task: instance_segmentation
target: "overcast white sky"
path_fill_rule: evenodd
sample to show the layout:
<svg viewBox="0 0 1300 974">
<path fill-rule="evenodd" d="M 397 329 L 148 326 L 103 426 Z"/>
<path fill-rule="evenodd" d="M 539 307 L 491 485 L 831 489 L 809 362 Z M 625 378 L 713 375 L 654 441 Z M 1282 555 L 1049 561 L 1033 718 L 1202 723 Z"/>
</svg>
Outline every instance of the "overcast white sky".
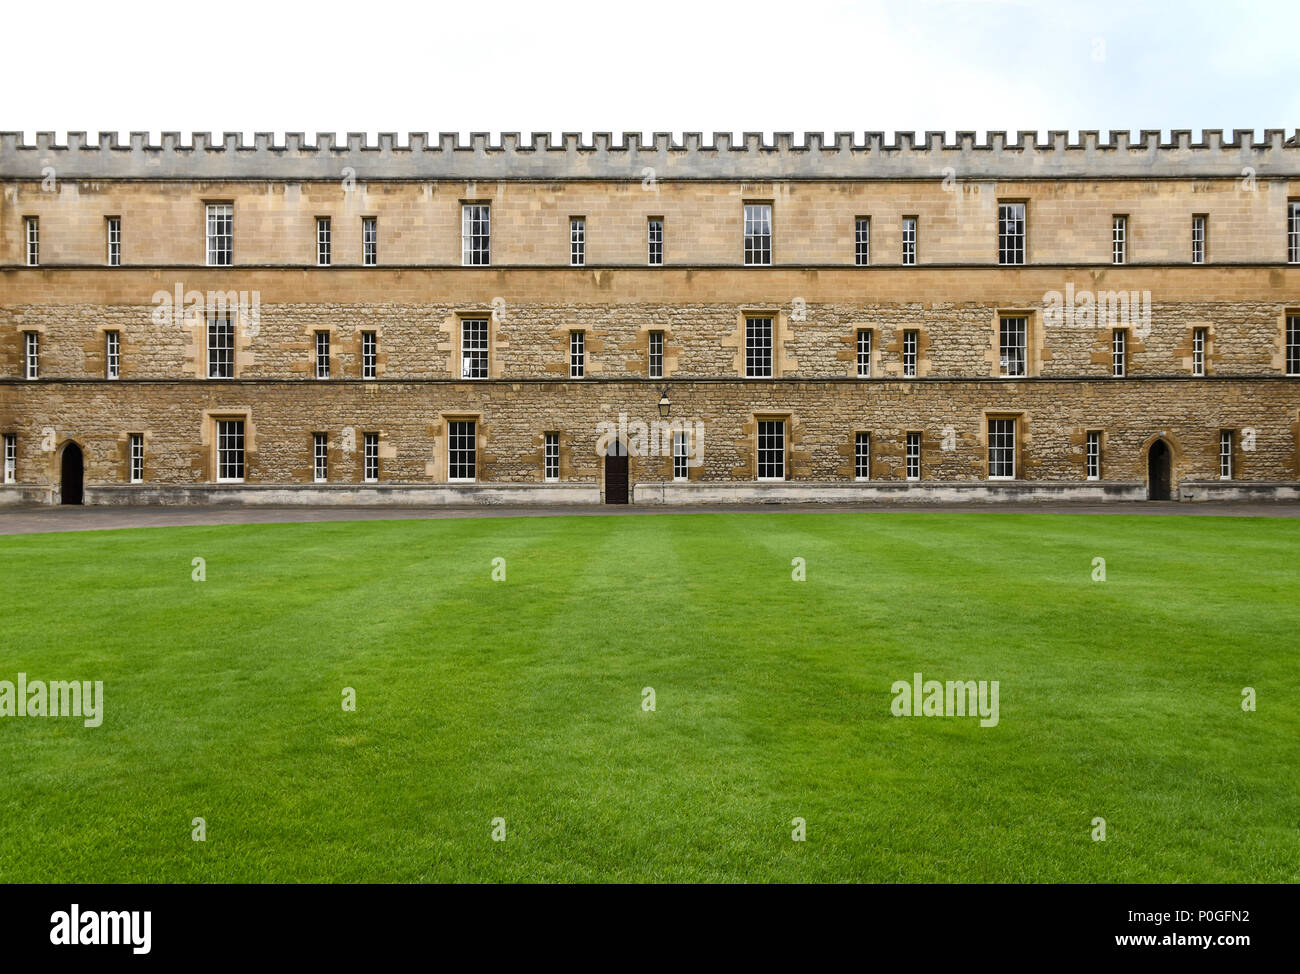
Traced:
<svg viewBox="0 0 1300 974">
<path fill-rule="evenodd" d="M 464 2 L 224 2 L 218 5 L 100 0 L 96 3 L 12 4 L 4 12 L 0 130 L 90 131 L 275 131 L 332 132 L 547 131 L 864 131 L 1232 128 L 1300 127 L 1300 4 L 1293 0 L 1266 3 L 1006 0 L 882 0 L 875 2 L 728 0 Z"/>
</svg>

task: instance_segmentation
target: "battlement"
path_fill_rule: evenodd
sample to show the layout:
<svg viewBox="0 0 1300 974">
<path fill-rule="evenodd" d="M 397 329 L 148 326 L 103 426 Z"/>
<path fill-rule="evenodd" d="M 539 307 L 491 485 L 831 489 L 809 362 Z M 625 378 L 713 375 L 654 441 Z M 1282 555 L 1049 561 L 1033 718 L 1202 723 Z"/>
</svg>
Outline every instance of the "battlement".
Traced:
<svg viewBox="0 0 1300 974">
<path fill-rule="evenodd" d="M 707 144 L 701 133 L 685 133 L 680 143 L 669 133 L 655 133 L 647 145 L 639 132 L 624 134 L 619 142 L 609 133 L 564 133 L 555 145 L 549 133 L 535 133 L 525 142 L 518 133 L 472 133 L 467 145 L 455 134 L 410 133 L 403 144 L 395 133 L 380 133 L 375 146 L 362 134 L 350 132 L 341 144 L 332 133 L 319 135 L 313 144 L 300 133 L 256 133 L 251 146 L 236 132 L 214 140 L 210 133 L 194 133 L 186 143 L 179 132 L 163 132 L 160 144 L 150 143 L 148 133 L 133 132 L 123 145 L 117 133 L 102 133 L 92 143 L 83 132 L 68 132 L 67 144 L 59 145 L 53 132 L 37 132 L 34 146 L 24 143 L 22 133 L 0 132 L 0 180 L 40 179 L 48 166 L 62 179 L 279 180 L 336 180 L 349 168 L 358 180 L 582 180 L 661 180 L 938 179 L 950 174 L 955 179 L 1238 178 L 1248 168 L 1257 177 L 1300 178 L 1300 130 L 1265 129 L 1259 142 L 1255 130 L 1234 130 L 1226 141 L 1222 130 L 1204 130 L 1195 142 L 1191 130 L 1143 130 L 1135 141 L 1129 131 L 1111 131 L 1103 142 L 1098 131 L 1050 131 L 1042 142 L 1037 132 L 1018 132 L 1014 141 L 996 130 L 979 142 L 975 132 L 927 132 L 919 141 L 914 132 L 896 132 L 888 143 L 884 133 L 806 133 L 798 143 L 793 133 L 776 133 L 769 144 L 760 133 L 715 133 Z"/>
</svg>

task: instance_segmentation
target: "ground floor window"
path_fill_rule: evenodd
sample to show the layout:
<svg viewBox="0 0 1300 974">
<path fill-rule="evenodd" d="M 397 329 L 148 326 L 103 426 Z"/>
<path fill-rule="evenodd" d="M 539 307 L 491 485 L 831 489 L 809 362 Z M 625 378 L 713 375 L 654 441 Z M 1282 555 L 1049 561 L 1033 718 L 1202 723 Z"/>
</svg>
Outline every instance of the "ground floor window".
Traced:
<svg viewBox="0 0 1300 974">
<path fill-rule="evenodd" d="M 921 432 L 907 432 L 906 437 L 906 451 L 905 455 L 906 469 L 906 476 L 909 481 L 919 481 L 921 477 Z"/>
<path fill-rule="evenodd" d="M 689 479 L 689 463 L 688 434 L 680 430 L 673 433 L 673 480 L 678 481 L 685 481 Z"/>
<path fill-rule="evenodd" d="M 1234 437 L 1233 430 L 1220 430 L 1220 443 L 1219 454 L 1220 480 L 1230 480 L 1233 476 L 1233 453 Z"/>
<path fill-rule="evenodd" d="M 242 482 L 245 474 L 245 432 L 243 420 L 220 420 L 217 424 L 217 478 L 219 482 Z"/>
<path fill-rule="evenodd" d="M 476 438 L 474 421 L 450 421 L 448 425 L 448 461 L 449 479 L 453 481 L 472 481 L 476 479 Z"/>
<path fill-rule="evenodd" d="M 758 453 L 757 458 L 758 480 L 780 480 L 785 478 L 785 422 L 781 420 L 759 420 L 758 425 Z"/>
<path fill-rule="evenodd" d="M 990 479 L 1013 479 L 1015 475 L 1015 419 L 989 419 L 988 424 L 988 469 Z"/>
<path fill-rule="evenodd" d="M 865 481 L 870 479 L 870 433 L 858 431 L 855 435 L 855 443 L 854 466 L 856 480 Z"/>
<path fill-rule="evenodd" d="M 379 433 L 370 432 L 363 435 L 363 479 L 367 482 L 377 482 L 379 478 Z"/>
<path fill-rule="evenodd" d="M 3 483 L 12 484 L 16 482 L 16 434 L 4 434 L 3 439 Z"/>
<path fill-rule="evenodd" d="M 1101 432 L 1097 430 L 1089 430 L 1086 435 L 1087 480 L 1098 480 L 1101 476 Z"/>
<path fill-rule="evenodd" d="M 314 482 L 323 483 L 327 481 L 328 473 L 328 435 L 324 433 L 313 433 L 313 468 Z"/>
<path fill-rule="evenodd" d="M 139 483 L 143 482 L 144 458 L 144 449 L 143 434 L 135 433 L 129 436 L 129 483 Z"/>
<path fill-rule="evenodd" d="M 544 451 L 544 477 L 547 482 L 557 482 L 560 477 L 559 432 L 549 432 L 545 434 Z"/>
</svg>

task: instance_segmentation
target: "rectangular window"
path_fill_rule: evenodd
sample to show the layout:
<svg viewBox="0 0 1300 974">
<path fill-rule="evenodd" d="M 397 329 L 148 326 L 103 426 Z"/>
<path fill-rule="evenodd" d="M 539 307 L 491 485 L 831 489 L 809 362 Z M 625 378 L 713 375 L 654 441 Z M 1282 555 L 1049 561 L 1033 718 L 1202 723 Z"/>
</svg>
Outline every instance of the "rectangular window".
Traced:
<svg viewBox="0 0 1300 974">
<path fill-rule="evenodd" d="M 1122 329 L 1114 329 L 1112 333 L 1112 377 L 1125 377 L 1127 368 L 1126 339 L 1126 331 Z"/>
<path fill-rule="evenodd" d="M 1027 317 L 1016 316 L 1000 318 L 1000 367 L 1002 376 L 1011 377 L 1022 377 L 1027 375 Z"/>
<path fill-rule="evenodd" d="M 107 262 L 109 266 L 121 266 L 121 217 L 107 217 L 106 221 L 107 241 Z"/>
<path fill-rule="evenodd" d="M 860 266 L 867 266 L 870 262 L 870 217 L 856 217 L 855 222 L 855 265 Z"/>
<path fill-rule="evenodd" d="M 1088 480 L 1099 480 L 1101 475 L 1101 432 L 1097 430 L 1091 430 L 1086 432 L 1086 467 Z"/>
<path fill-rule="evenodd" d="M 243 482 L 245 467 L 244 442 L 244 422 L 240 420 L 222 420 L 217 422 L 217 478 L 219 482 Z"/>
<path fill-rule="evenodd" d="M 327 217 L 318 217 L 316 221 L 317 235 L 317 266 L 329 266 L 331 262 L 331 220 Z"/>
<path fill-rule="evenodd" d="M 129 435 L 129 483 L 143 483 L 144 469 L 144 441 L 143 434 L 135 433 Z"/>
<path fill-rule="evenodd" d="M 234 328 L 230 313 L 218 317 L 215 311 L 209 313 L 207 321 L 207 378 L 234 378 Z"/>
<path fill-rule="evenodd" d="M 1300 376 L 1300 314 L 1288 314 L 1286 318 L 1285 357 L 1286 375 L 1291 376 Z"/>
<path fill-rule="evenodd" d="M 759 420 L 758 425 L 758 480 L 782 480 L 785 476 L 785 420 Z"/>
<path fill-rule="evenodd" d="M 664 373 L 664 332 L 656 330 L 649 332 L 648 343 L 648 378 L 662 378 Z"/>
<path fill-rule="evenodd" d="M 120 378 L 120 354 L 121 350 L 120 331 L 106 331 L 105 336 L 106 378 L 111 380 Z"/>
<path fill-rule="evenodd" d="M 1203 215 L 1195 215 L 1192 219 L 1192 264 L 1205 264 L 1206 255 L 1207 216 Z"/>
<path fill-rule="evenodd" d="M 379 478 L 379 434 L 374 432 L 363 433 L 363 481 L 368 482 L 377 482 Z"/>
<path fill-rule="evenodd" d="M 448 425 L 448 461 L 449 479 L 453 481 L 473 481 L 476 477 L 476 440 L 475 429 L 476 425 L 474 421 L 450 421 Z"/>
<path fill-rule="evenodd" d="M 917 225 L 918 221 L 915 216 L 907 216 L 902 219 L 902 265 L 915 265 L 917 261 Z"/>
<path fill-rule="evenodd" d="M 328 331 L 315 331 L 315 378 L 320 379 L 328 379 L 330 375 L 330 335 Z"/>
<path fill-rule="evenodd" d="M 377 333 L 373 331 L 362 331 L 362 379 L 375 379 L 377 375 Z"/>
<path fill-rule="evenodd" d="M 1196 328 L 1193 332 L 1192 363 L 1192 374 L 1199 377 L 1206 375 L 1206 347 L 1208 330 L 1204 328 Z"/>
<path fill-rule="evenodd" d="M 208 266 L 230 266 L 233 262 L 233 203 L 213 203 L 206 206 L 206 249 Z"/>
<path fill-rule="evenodd" d="M 316 483 L 326 483 L 328 478 L 328 434 L 319 432 L 313 434 L 313 478 Z"/>
<path fill-rule="evenodd" d="M 1219 460 L 1221 480 L 1230 480 L 1233 476 L 1233 453 L 1234 435 L 1233 430 L 1220 430 Z"/>
<path fill-rule="evenodd" d="M 689 440 L 687 432 L 683 430 L 678 430 L 673 433 L 673 462 L 672 473 L 674 481 L 687 481 L 689 477 Z"/>
<path fill-rule="evenodd" d="M 1300 264 L 1300 200 L 1291 200 L 1289 204 L 1288 237 L 1288 262 L 1294 264 Z"/>
<path fill-rule="evenodd" d="M 663 219 L 658 217 L 651 217 L 648 221 L 648 264 L 652 266 L 662 265 L 664 261 L 664 226 Z"/>
<path fill-rule="evenodd" d="M 770 378 L 773 374 L 773 319 L 768 317 L 746 319 L 746 378 Z"/>
<path fill-rule="evenodd" d="M 907 432 L 906 437 L 906 451 L 905 455 L 906 477 L 908 481 L 919 481 L 921 477 L 921 432 Z"/>
<path fill-rule="evenodd" d="M 1021 265 L 1025 263 L 1026 222 L 1025 217 L 1025 203 L 1020 202 L 999 203 L 999 263 L 1003 265 Z"/>
<path fill-rule="evenodd" d="M 871 329 L 858 329 L 856 337 L 856 366 L 857 376 L 861 378 L 867 378 L 871 376 L 872 334 Z"/>
<path fill-rule="evenodd" d="M 26 262 L 28 266 L 39 266 L 39 222 L 37 217 L 28 217 L 24 219 L 26 250 Z"/>
<path fill-rule="evenodd" d="M 489 333 L 489 322 L 487 318 L 462 319 L 461 341 L 462 379 L 482 379 L 488 377 Z"/>
<path fill-rule="evenodd" d="M 904 377 L 916 377 L 917 373 L 918 345 L 918 332 L 914 330 L 905 330 L 903 334 L 903 342 L 902 361 Z"/>
<path fill-rule="evenodd" d="M 16 483 L 16 434 L 4 434 L 3 439 L 4 454 L 3 459 L 3 482 L 7 484 Z"/>
<path fill-rule="evenodd" d="M 24 332 L 24 372 L 26 380 L 34 380 L 39 378 L 39 347 L 40 341 L 38 332 Z"/>
<path fill-rule="evenodd" d="M 462 262 L 464 266 L 488 266 L 490 257 L 490 213 L 488 204 L 474 203 L 464 203 L 462 207 Z"/>
<path fill-rule="evenodd" d="M 1112 219 L 1112 263 L 1121 266 L 1127 262 L 1127 215 L 1114 215 Z"/>
<path fill-rule="evenodd" d="M 558 482 L 560 475 L 559 432 L 546 432 L 544 443 L 544 477 L 546 482 Z"/>
<path fill-rule="evenodd" d="M 1016 421 L 1012 419 L 988 419 L 988 467 L 990 479 L 1015 479 L 1015 431 Z"/>
<path fill-rule="evenodd" d="M 377 217 L 363 217 L 362 221 L 363 227 L 363 266 L 377 266 Z"/>
<path fill-rule="evenodd" d="M 585 266 L 585 218 L 579 217 L 572 217 L 570 223 L 570 260 L 571 266 Z"/>
<path fill-rule="evenodd" d="M 744 204 L 744 263 L 749 266 L 762 265 L 770 265 L 772 261 L 772 206 L 768 204 L 748 204 Z"/>
<path fill-rule="evenodd" d="M 570 331 L 570 378 L 579 379 L 585 377 L 585 332 L 578 330 Z"/>
<path fill-rule="evenodd" d="M 855 436 L 854 457 L 854 476 L 857 481 L 866 481 L 870 479 L 870 446 L 871 438 L 869 432 L 857 432 Z"/>
</svg>

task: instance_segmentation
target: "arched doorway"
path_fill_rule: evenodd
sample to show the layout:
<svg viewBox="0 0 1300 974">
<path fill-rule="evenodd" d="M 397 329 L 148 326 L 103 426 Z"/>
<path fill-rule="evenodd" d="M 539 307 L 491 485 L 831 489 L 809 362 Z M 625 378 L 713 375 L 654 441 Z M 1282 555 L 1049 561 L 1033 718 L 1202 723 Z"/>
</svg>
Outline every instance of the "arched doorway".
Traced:
<svg viewBox="0 0 1300 974">
<path fill-rule="evenodd" d="M 81 448 L 74 442 L 70 441 L 64 446 L 61 461 L 61 503 L 65 505 L 79 505 L 83 503 L 84 458 Z"/>
<path fill-rule="evenodd" d="M 1167 501 L 1171 499 L 1171 451 L 1163 439 L 1157 439 L 1151 445 L 1148 452 L 1148 500 Z"/>
<path fill-rule="evenodd" d="M 604 459 L 605 500 L 606 504 L 627 504 L 629 500 L 629 488 L 628 455 L 626 445 L 616 438 L 609 446 Z"/>
</svg>

